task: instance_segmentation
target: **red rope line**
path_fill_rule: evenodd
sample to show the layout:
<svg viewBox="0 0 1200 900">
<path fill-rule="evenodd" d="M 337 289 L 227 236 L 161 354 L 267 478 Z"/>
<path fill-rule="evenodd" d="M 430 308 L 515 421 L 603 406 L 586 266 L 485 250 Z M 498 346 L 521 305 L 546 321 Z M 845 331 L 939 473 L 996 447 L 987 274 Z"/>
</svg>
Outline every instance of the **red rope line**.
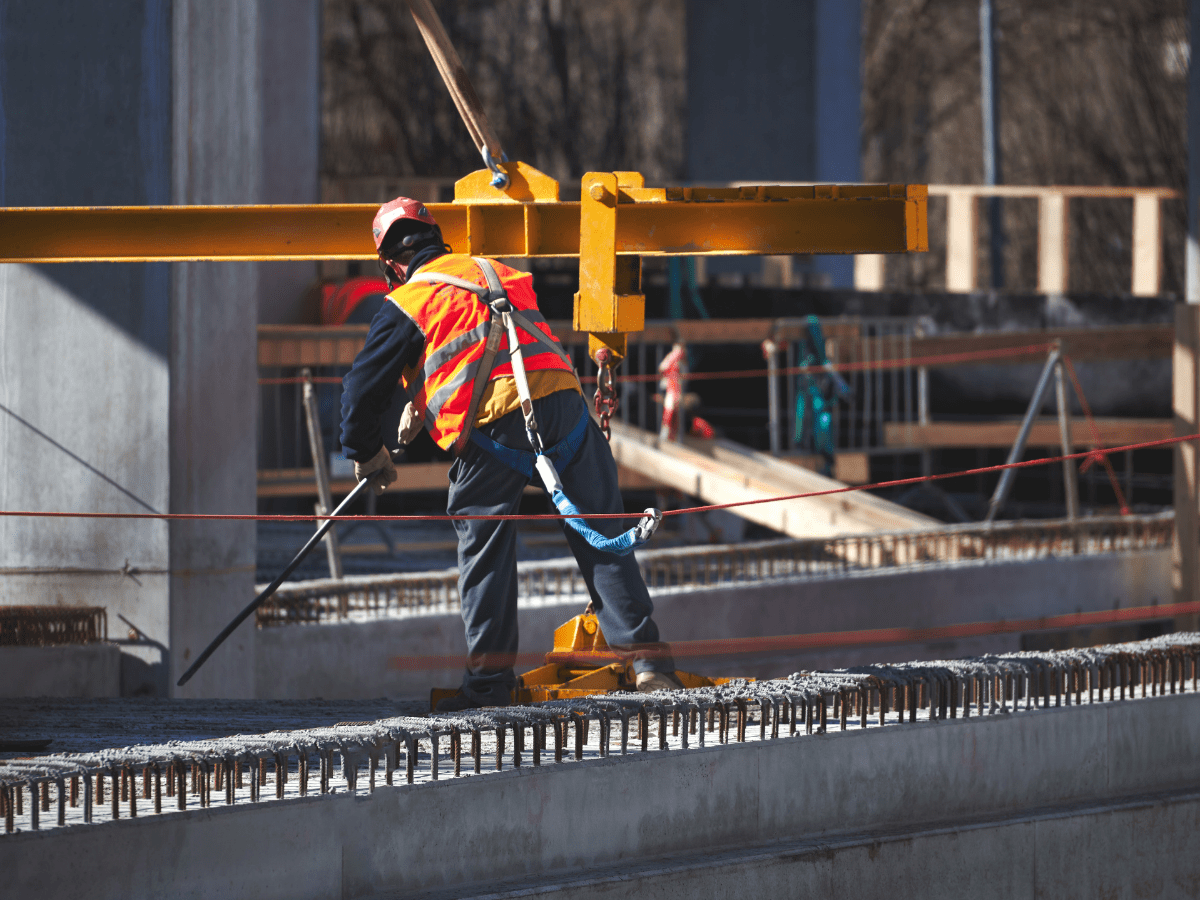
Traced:
<svg viewBox="0 0 1200 900">
<path fill-rule="evenodd" d="M 1130 512 L 1107 453 L 1100 450 L 1103 444 L 1099 431 L 1070 358 L 1064 355 L 1063 360 L 1074 389 L 1079 400 L 1093 438 L 1092 452 L 1079 468 L 1080 473 L 1086 472 L 1095 461 L 1100 460 L 1105 467 L 1122 515 L 1129 515 Z"/>
<path fill-rule="evenodd" d="M 242 521 L 282 521 L 311 522 L 332 519 L 348 522 L 446 522 L 462 520 L 500 521 L 586 519 L 622 519 L 641 518 L 641 513 L 584 514 L 574 515 L 550 514 L 448 515 L 357 515 L 352 516 L 256 514 L 116 513 L 9 510 L 0 510 L 0 517 L 155 520 Z M 1013 469 L 1029 468 L 1069 460 L 1090 458 L 1097 451 L 1090 451 L 929 475 L 858 485 L 847 485 L 826 490 L 664 511 L 663 516 L 675 516 L 687 513 L 726 509 L 834 495 L 872 489 L 897 487 Z M 1200 439 L 1200 433 L 1108 448 L 1108 453 L 1168 446 Z"/>
<path fill-rule="evenodd" d="M 887 360 L 842 363 L 829 366 L 798 366 L 776 369 L 776 375 L 817 374 L 831 370 L 839 372 L 851 372 L 885 370 L 915 366 L 951 365 L 955 363 L 977 360 L 1033 355 L 1048 353 L 1053 346 L 1051 342 L 1010 348 L 1002 348 Z M 766 369 L 687 373 L 686 381 L 749 378 L 766 378 L 771 373 Z M 618 376 L 613 379 L 618 382 L 650 382 L 660 380 L 663 376 L 659 373 Z M 595 376 L 585 376 L 581 380 L 588 383 L 595 383 Z"/>
</svg>

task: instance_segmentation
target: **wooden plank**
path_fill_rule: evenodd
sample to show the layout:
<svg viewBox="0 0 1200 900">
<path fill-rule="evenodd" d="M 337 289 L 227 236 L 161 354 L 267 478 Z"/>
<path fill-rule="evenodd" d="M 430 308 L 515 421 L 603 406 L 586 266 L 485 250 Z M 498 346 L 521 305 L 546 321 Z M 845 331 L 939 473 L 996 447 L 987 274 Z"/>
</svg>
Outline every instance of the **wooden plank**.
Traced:
<svg viewBox="0 0 1200 900">
<path fill-rule="evenodd" d="M 1152 195 L 1139 195 L 1134 198 L 1133 215 L 1133 228 L 1132 277 L 1131 291 L 1136 296 L 1155 296 L 1160 293 L 1162 276 L 1162 239 L 1163 235 L 1160 198 Z"/>
<path fill-rule="evenodd" d="M 315 497 L 317 493 L 314 471 L 310 468 L 295 468 L 297 469 L 258 470 L 257 496 L 261 498 L 284 497 Z M 445 490 L 448 485 L 449 462 L 429 462 L 425 463 L 403 463 L 397 467 L 399 478 L 397 483 L 388 488 L 388 492 L 409 492 Z M 355 482 L 352 478 L 335 478 L 330 480 L 333 495 L 343 496 L 353 489 Z"/>
<path fill-rule="evenodd" d="M 316 497 L 317 493 L 314 471 L 310 468 L 258 470 L 257 498 L 296 497 Z M 448 473 L 450 464 L 445 462 L 403 463 L 397 467 L 399 481 L 388 488 L 388 493 L 407 493 L 425 491 L 445 491 L 449 484 Z M 621 490 L 655 490 L 670 486 L 638 471 L 618 465 L 618 483 Z M 331 479 L 331 491 L 336 496 L 344 496 L 354 487 L 354 480 L 347 478 Z M 538 494 L 542 490 L 539 485 L 532 484 L 526 489 Z"/>
<path fill-rule="evenodd" d="M 938 448 L 1009 447 L 1014 443 L 1021 421 L 1014 419 L 988 422 L 932 422 L 925 425 L 901 423 L 884 423 L 885 446 L 899 448 Z M 1174 435 L 1174 421 L 1163 419 L 1099 418 L 1095 421 L 1104 447 L 1163 439 Z M 1060 442 L 1057 418 L 1043 417 L 1034 422 L 1028 441 L 1029 446 L 1058 447 Z M 1074 417 L 1071 422 L 1071 440 L 1076 449 L 1092 446 L 1092 435 L 1086 420 Z"/>
<path fill-rule="evenodd" d="M 953 334 L 911 339 L 911 352 L 914 357 L 921 357 L 1003 349 L 1061 340 L 1066 354 L 1076 361 L 1095 360 L 1170 358 L 1173 345 L 1173 330 L 1171 325 L 1119 325 L 1106 328 L 1062 328 L 1033 331 L 1005 332 L 982 334 Z M 1015 358 L 988 359 L 951 363 L 955 366 L 965 365 L 1040 363 L 1040 359 L 1021 357 Z M 885 358 L 900 358 L 892 354 L 885 348 Z"/>
<path fill-rule="evenodd" d="M 855 256 L 854 271 L 854 288 L 859 291 L 883 291 L 885 284 L 885 256 L 878 254 L 860 254 Z"/>
<path fill-rule="evenodd" d="M 1038 198 L 1049 196 L 1100 198 L 1116 199 L 1143 196 L 1152 196 L 1164 199 L 1172 199 L 1181 197 L 1181 192 L 1171 188 L 1156 187 L 1091 186 L 1065 185 L 1030 186 L 1016 185 L 932 184 L 928 184 L 928 195 L 950 197 L 960 193 L 981 198 L 990 196 L 1020 198 Z"/>
<path fill-rule="evenodd" d="M 835 453 L 833 472 L 834 480 L 849 484 L 865 484 L 870 481 L 869 470 L 869 454 L 851 451 Z M 795 451 L 780 454 L 779 459 L 813 472 L 819 471 L 825 462 L 821 455 Z"/>
<path fill-rule="evenodd" d="M 364 342 L 369 326 L 361 325 L 334 327 L 301 325 L 295 326 L 272 326 L 258 326 L 258 365 L 264 367 L 301 367 L 305 366 L 350 365 Z"/>
<path fill-rule="evenodd" d="M 829 479 L 782 460 L 758 453 L 729 441 L 688 441 L 685 445 L 657 439 L 656 435 L 613 421 L 610 447 L 619 464 L 636 470 L 707 503 L 740 502 L 843 487 L 842 483 Z M 932 527 L 939 525 L 935 520 L 864 492 L 858 492 L 738 507 L 731 511 L 747 519 L 793 537 L 814 537 Z"/>
<path fill-rule="evenodd" d="M 1038 291 L 1044 294 L 1060 294 L 1066 292 L 1069 278 L 1069 200 L 1061 194 L 1040 196 L 1038 203 L 1039 214 L 1038 237 Z"/>
<path fill-rule="evenodd" d="M 945 279 L 947 291 L 953 293 L 966 293 L 974 290 L 977 278 L 978 208 L 975 195 L 964 192 L 955 192 L 947 195 L 947 245 Z"/>
</svg>

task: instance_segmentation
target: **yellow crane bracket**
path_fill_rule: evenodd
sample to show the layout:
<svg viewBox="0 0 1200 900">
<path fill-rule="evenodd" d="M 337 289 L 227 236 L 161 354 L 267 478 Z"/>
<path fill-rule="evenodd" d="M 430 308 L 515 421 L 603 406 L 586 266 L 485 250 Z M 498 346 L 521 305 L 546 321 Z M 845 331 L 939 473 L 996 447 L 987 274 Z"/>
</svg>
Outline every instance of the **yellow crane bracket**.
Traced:
<svg viewBox="0 0 1200 900">
<path fill-rule="evenodd" d="M 545 655 L 545 664 L 519 676 L 513 702 L 519 704 L 636 690 L 636 678 L 631 665 L 627 660 L 610 649 L 594 614 L 584 613 L 569 620 L 554 631 L 554 649 Z M 677 670 L 676 675 L 687 689 L 729 683 L 733 678 L 713 678 Z M 431 710 L 436 708 L 438 701 L 455 695 L 458 691 L 450 689 L 432 689 L 431 694 Z"/>
<path fill-rule="evenodd" d="M 623 190 L 644 188 L 644 179 L 639 173 L 589 173 L 583 177 L 580 206 L 579 291 L 574 298 L 573 328 L 589 334 L 588 354 L 594 359 L 601 348 L 608 347 L 614 365 L 626 355 L 626 334 L 644 329 L 645 317 L 645 298 L 641 291 L 641 256 L 618 256 L 617 231 L 618 210 Z"/>
</svg>

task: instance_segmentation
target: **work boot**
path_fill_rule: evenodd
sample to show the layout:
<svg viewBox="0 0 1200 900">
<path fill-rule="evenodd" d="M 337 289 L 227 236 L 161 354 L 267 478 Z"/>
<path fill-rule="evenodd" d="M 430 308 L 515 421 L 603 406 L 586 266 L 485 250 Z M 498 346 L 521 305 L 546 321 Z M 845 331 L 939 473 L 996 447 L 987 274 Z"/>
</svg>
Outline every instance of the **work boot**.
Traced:
<svg viewBox="0 0 1200 900">
<path fill-rule="evenodd" d="M 684 685 L 679 680 L 674 672 L 662 672 L 649 671 L 638 673 L 636 677 L 636 687 L 639 692 L 667 691 L 684 689 Z"/>
<path fill-rule="evenodd" d="M 479 702 L 473 699 L 460 690 L 451 697 L 444 698 L 437 703 L 434 712 L 439 713 L 453 713 L 482 708 L 493 708 L 506 705 L 508 703 Z"/>
</svg>

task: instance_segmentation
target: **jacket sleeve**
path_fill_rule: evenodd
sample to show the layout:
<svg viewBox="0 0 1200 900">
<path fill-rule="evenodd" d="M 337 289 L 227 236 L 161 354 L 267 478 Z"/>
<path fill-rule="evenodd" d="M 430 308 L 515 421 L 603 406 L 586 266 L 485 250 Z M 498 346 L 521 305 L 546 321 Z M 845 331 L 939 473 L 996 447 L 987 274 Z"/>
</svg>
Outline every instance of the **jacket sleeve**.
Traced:
<svg viewBox="0 0 1200 900">
<path fill-rule="evenodd" d="M 343 380 L 341 441 L 346 458 L 355 461 L 368 461 L 384 443 L 381 425 L 404 369 L 417 363 L 424 349 L 425 337 L 414 321 L 389 300 L 372 320 L 364 346 Z"/>
</svg>

